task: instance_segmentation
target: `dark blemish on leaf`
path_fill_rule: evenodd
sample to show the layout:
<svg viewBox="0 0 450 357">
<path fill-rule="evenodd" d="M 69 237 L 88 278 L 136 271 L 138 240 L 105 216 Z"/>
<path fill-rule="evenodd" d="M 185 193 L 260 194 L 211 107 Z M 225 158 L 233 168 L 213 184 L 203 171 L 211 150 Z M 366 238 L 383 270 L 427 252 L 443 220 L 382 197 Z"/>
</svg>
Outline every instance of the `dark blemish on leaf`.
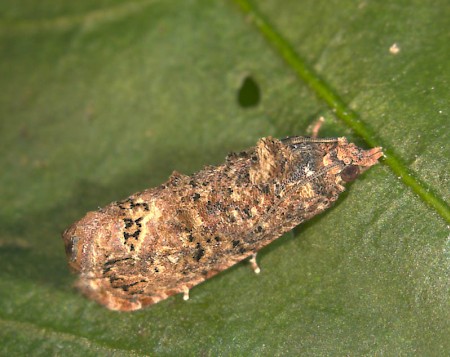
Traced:
<svg viewBox="0 0 450 357">
<path fill-rule="evenodd" d="M 239 105 L 243 108 L 249 108 L 257 106 L 260 102 L 261 98 L 260 89 L 257 83 L 251 76 L 244 77 L 244 79 L 238 92 L 238 101 Z"/>
</svg>

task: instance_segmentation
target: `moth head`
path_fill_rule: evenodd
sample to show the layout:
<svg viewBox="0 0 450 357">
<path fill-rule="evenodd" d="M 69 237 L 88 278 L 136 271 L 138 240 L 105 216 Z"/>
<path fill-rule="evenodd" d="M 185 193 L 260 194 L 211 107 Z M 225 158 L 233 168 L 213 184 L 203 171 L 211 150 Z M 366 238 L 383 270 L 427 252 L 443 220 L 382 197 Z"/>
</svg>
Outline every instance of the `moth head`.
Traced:
<svg viewBox="0 0 450 357">
<path fill-rule="evenodd" d="M 336 150 L 337 158 L 339 161 L 342 168 L 340 175 L 341 179 L 345 182 L 350 182 L 356 179 L 359 175 L 370 167 L 378 163 L 378 159 L 383 156 L 382 148 L 378 147 L 367 150 L 362 149 L 351 143 L 348 143 L 345 138 L 340 138 L 339 144 Z"/>
<path fill-rule="evenodd" d="M 100 212 L 90 212 L 84 217 L 75 223 L 63 232 L 62 237 L 64 242 L 66 255 L 70 268 L 76 272 L 80 272 L 86 260 L 89 249 L 96 234 L 98 234 L 98 230 L 101 225 L 99 221 Z"/>
</svg>

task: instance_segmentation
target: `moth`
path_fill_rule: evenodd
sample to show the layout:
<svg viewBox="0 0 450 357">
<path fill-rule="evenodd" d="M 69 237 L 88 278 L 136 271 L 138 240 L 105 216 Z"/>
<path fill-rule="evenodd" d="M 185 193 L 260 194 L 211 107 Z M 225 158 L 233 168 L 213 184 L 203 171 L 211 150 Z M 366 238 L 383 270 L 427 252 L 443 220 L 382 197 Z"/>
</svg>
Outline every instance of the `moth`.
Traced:
<svg viewBox="0 0 450 357">
<path fill-rule="evenodd" d="M 321 138 L 294 136 L 279 140 L 271 137 L 260 138 L 256 146 L 242 152 L 228 155 L 225 162 L 218 166 L 207 166 L 202 170 L 189 176 L 174 171 L 168 181 L 158 187 L 146 190 L 87 214 L 62 233 L 69 266 L 80 275 L 76 285 L 83 294 L 112 310 L 132 311 L 158 302 L 181 292 L 187 300 L 191 288 L 248 257 L 256 274 L 260 271 L 256 261 L 256 254 L 260 249 L 296 226 L 330 207 L 344 189 L 345 184 L 357 178 L 363 171 L 376 164 L 383 154 L 380 147 L 364 150 L 351 143 L 345 138 Z"/>
</svg>

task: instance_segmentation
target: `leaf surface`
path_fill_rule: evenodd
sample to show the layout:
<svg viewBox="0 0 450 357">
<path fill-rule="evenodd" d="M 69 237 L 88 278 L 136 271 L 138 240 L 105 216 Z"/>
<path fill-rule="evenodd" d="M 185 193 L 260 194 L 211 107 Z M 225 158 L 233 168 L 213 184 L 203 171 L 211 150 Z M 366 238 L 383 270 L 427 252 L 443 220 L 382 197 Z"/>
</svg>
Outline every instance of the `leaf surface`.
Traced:
<svg viewBox="0 0 450 357">
<path fill-rule="evenodd" d="M 28 0 L 19 7 L 16 1 L 8 0 L 0 3 L 0 136 L 0 181 L 0 353 L 11 355 L 33 354 L 110 355 L 443 355 L 450 350 L 450 237 L 449 226 L 450 140 L 448 81 L 450 70 L 449 7 L 446 1 L 283 1 L 265 0 L 255 5 L 246 1 L 91 1 L 64 2 Z M 255 276 L 244 262 L 193 289 L 187 303 L 179 295 L 136 313 L 113 313 L 85 299 L 71 288 L 74 280 L 67 267 L 60 232 L 86 212 L 165 181 L 173 170 L 189 174 L 208 164 L 220 164 L 227 153 L 252 146 L 260 136 L 303 135 L 320 114 L 326 118 L 322 136 L 345 136 L 361 145 L 381 143 L 389 152 L 385 163 L 374 167 L 351 185 L 336 206 L 264 248 L 259 255 L 262 274 Z M 299 63 L 309 72 L 304 77 L 296 67 Z M 406 175 L 400 179 L 394 160 Z M 417 194 L 415 184 L 427 194 Z"/>
</svg>

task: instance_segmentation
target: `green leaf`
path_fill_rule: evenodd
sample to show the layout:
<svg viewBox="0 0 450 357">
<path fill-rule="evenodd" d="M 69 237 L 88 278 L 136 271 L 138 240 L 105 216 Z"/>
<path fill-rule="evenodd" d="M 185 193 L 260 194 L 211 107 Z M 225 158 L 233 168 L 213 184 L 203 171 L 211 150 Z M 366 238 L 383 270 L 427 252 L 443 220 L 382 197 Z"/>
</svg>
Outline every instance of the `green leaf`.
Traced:
<svg viewBox="0 0 450 357">
<path fill-rule="evenodd" d="M 0 5 L 0 161 L 2 169 L 0 177 L 0 353 L 4 355 L 446 355 L 450 349 L 450 191 L 450 98 L 448 94 L 450 9 L 446 1 L 258 1 L 212 1 L 82 1 L 70 2 L 5 0 Z M 383 145 L 388 157 L 350 186 L 337 205 L 263 249 L 258 258 L 263 272 L 256 277 L 244 262 L 193 289 L 188 303 L 177 295 L 137 313 L 114 313 L 82 297 L 71 287 L 74 280 L 67 267 L 60 232 L 86 212 L 164 181 L 173 170 L 191 174 L 207 164 L 219 164 L 228 152 L 250 147 L 262 136 L 302 135 L 320 114 L 326 118 L 322 136 L 345 136 L 363 146 Z"/>
</svg>

